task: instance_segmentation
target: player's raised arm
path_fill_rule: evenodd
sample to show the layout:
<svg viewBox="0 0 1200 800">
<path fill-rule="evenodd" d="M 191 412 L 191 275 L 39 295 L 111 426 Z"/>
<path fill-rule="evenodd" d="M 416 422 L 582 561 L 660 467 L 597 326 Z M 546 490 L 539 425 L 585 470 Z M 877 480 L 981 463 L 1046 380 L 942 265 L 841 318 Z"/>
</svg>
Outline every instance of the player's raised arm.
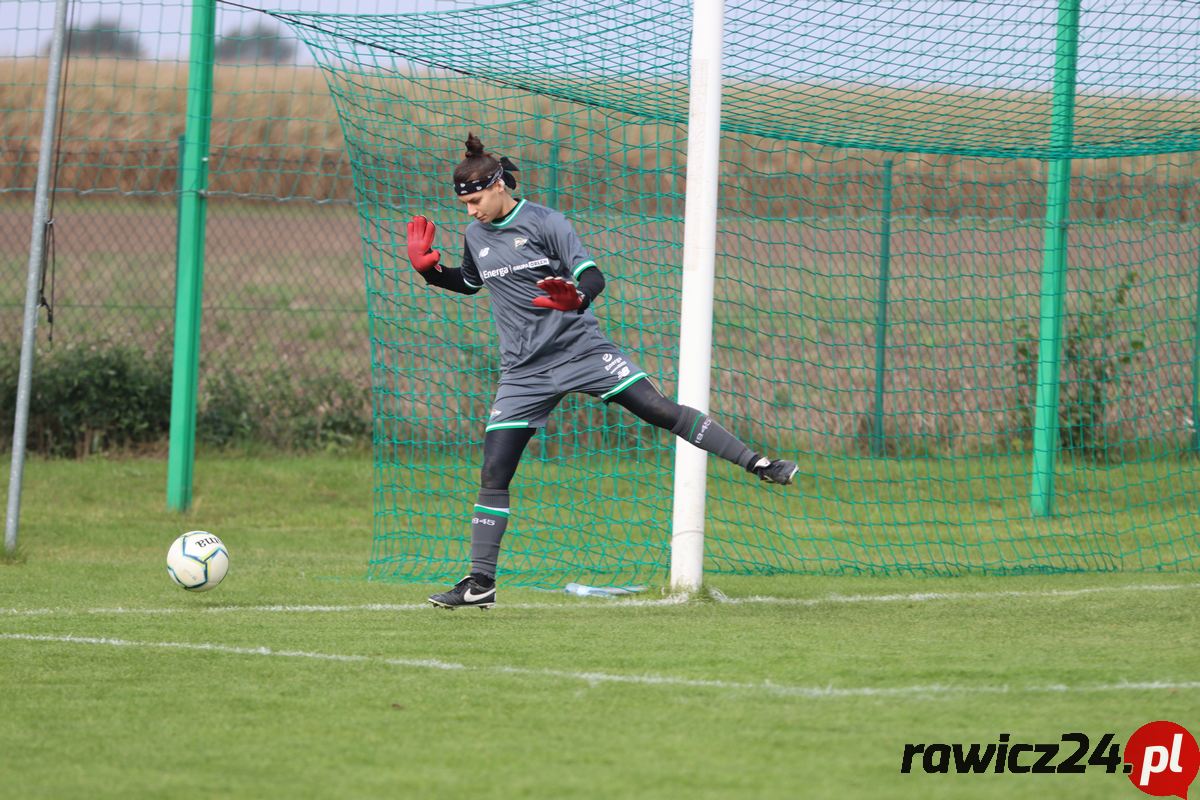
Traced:
<svg viewBox="0 0 1200 800">
<path fill-rule="evenodd" d="M 416 215 L 406 224 L 407 240 L 406 245 L 408 257 L 414 268 L 423 275 L 430 270 L 441 271 L 440 260 L 440 252 L 433 250 L 432 247 L 436 232 L 436 227 L 433 222 L 421 215 Z"/>
<path fill-rule="evenodd" d="M 407 255 L 414 268 L 425 280 L 428 284 L 459 293 L 466 294 L 476 294 L 482 287 L 474 286 L 464 280 L 461 269 L 442 267 L 440 252 L 432 248 L 437 228 L 432 221 L 422 215 L 416 215 L 408 222 L 406 228 L 407 237 L 406 244 Z"/>
</svg>

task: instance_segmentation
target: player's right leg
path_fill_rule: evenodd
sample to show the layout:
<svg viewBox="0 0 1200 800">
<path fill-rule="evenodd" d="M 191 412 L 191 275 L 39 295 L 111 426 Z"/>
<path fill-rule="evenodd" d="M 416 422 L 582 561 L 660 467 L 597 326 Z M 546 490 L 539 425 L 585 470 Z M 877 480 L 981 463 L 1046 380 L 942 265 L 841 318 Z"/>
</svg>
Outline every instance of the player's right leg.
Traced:
<svg viewBox="0 0 1200 800">
<path fill-rule="evenodd" d="M 509 519 L 509 488 L 527 444 L 539 428 L 543 427 L 561 396 L 551 393 L 551 381 L 531 380 L 514 383 L 501 380 L 484 437 L 484 457 L 480 480 L 480 489 L 471 519 L 471 563 L 469 573 L 452 588 L 429 597 L 429 603 L 442 608 L 469 606 L 492 608 L 496 602 L 496 574 L 501 544 Z"/>
<path fill-rule="evenodd" d="M 499 554 L 509 515 L 509 487 L 526 445 L 537 430 L 531 427 L 512 428 L 499 428 L 485 433 L 484 446 L 484 461 L 481 471 L 481 486 L 471 520 L 471 564 L 469 574 L 447 591 L 428 597 L 431 604 L 444 608 L 467 606 L 490 608 L 496 603 L 496 573 Z"/>
</svg>

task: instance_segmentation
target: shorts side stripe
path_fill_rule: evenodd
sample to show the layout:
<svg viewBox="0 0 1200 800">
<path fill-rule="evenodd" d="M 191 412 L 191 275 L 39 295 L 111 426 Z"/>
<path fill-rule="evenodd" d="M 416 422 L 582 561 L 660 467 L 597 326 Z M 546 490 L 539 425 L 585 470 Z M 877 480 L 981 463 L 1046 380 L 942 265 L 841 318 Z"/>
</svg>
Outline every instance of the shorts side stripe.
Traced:
<svg viewBox="0 0 1200 800">
<path fill-rule="evenodd" d="M 490 424 L 485 427 L 485 432 L 500 429 L 523 428 L 531 427 L 528 421 L 510 421 Z"/>
<path fill-rule="evenodd" d="M 648 377 L 647 373 L 643 372 L 639 372 L 623 380 L 612 389 L 600 396 L 600 400 L 607 400 L 619 393 L 640 379 Z"/>
</svg>

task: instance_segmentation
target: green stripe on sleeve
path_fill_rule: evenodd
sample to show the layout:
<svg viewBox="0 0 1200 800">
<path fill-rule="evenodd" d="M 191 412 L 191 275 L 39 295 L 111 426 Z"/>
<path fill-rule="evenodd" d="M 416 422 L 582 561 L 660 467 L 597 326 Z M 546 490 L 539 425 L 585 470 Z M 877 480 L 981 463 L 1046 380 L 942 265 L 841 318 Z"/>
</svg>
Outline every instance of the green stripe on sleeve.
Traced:
<svg viewBox="0 0 1200 800">
<path fill-rule="evenodd" d="M 587 260 L 574 267 L 572 270 L 572 275 L 575 280 L 578 280 L 579 275 L 589 267 L 596 267 L 596 264 L 594 260 Z"/>
</svg>

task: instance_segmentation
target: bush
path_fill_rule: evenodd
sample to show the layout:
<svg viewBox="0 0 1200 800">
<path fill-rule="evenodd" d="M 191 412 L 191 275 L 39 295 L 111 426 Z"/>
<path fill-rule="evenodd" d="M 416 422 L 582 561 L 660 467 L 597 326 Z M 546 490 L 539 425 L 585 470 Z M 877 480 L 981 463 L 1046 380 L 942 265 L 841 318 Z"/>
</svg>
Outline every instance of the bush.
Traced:
<svg viewBox="0 0 1200 800">
<path fill-rule="evenodd" d="M 30 451 L 55 456 L 82 457 L 92 453 L 159 441 L 169 432 L 171 371 L 169 358 L 163 353 L 148 355 L 128 347 L 103 343 L 60 346 L 37 353 L 31 386 L 27 446 Z M 6 421 L 14 421 L 18 386 L 19 352 L 16 348 L 5 349 L 0 370 L 0 408 Z M 11 444 L 11 423 L 3 432 L 6 443 Z"/>
<path fill-rule="evenodd" d="M 37 354 L 32 380 L 27 447 L 30 452 L 59 457 L 83 457 L 95 453 L 166 442 L 170 428 L 172 365 L 167 352 L 147 354 L 127 346 L 103 343 L 57 346 Z M 255 377 L 253 381 L 226 368 L 203 380 L 197 420 L 197 442 L 220 447 L 253 444 L 290 450 L 342 448 L 369 445 L 371 426 L 369 392 L 338 376 L 299 377 L 280 370 Z M 10 347 L 0 351 L 0 409 L 6 422 L 0 440 L 10 445 L 18 384 L 19 350 Z"/>
<path fill-rule="evenodd" d="M 1109 434 L 1106 418 L 1113 387 L 1119 382 L 1124 370 L 1146 346 L 1138 336 L 1119 337 L 1128 296 L 1137 279 L 1137 272 L 1129 271 L 1109 295 L 1092 296 L 1087 308 L 1068 314 L 1064 324 L 1058 418 L 1060 444 L 1064 450 L 1075 452 L 1094 460 L 1103 461 L 1109 458 Z M 1027 327 L 1022 330 L 1015 347 L 1016 358 L 1014 367 L 1022 396 L 1018 408 L 1017 426 L 1023 439 L 1030 440 L 1033 432 L 1039 339 L 1033 330 Z"/>
<path fill-rule="evenodd" d="M 370 393 L 339 376 L 299 376 L 280 370 L 257 376 L 253 382 L 226 367 L 206 381 L 197 422 L 197 438 L 199 442 L 219 447 L 254 443 L 289 450 L 342 448 L 370 444 Z"/>
</svg>

